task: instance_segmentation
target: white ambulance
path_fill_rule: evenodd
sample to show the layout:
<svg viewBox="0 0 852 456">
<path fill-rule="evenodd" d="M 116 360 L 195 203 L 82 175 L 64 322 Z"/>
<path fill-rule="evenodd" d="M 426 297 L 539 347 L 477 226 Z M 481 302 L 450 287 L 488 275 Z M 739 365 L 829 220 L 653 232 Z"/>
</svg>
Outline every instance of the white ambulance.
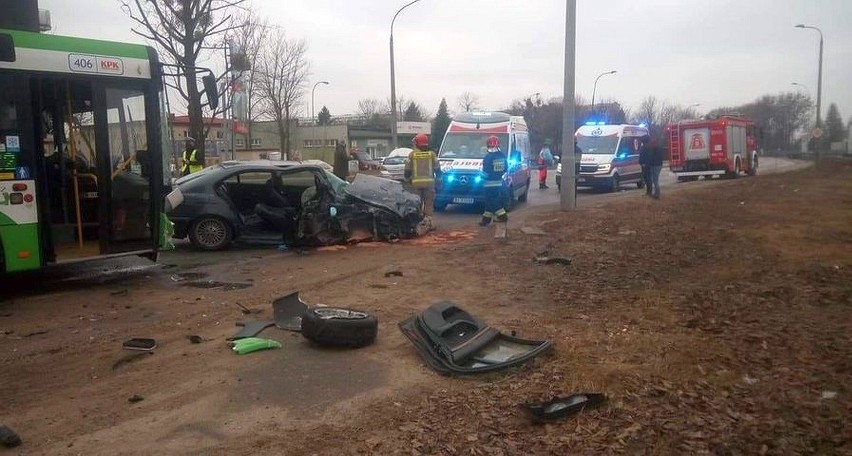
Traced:
<svg viewBox="0 0 852 456">
<path fill-rule="evenodd" d="M 641 148 L 641 138 L 649 134 L 648 129 L 640 125 L 607 125 L 602 122 L 590 122 L 576 130 L 575 139 L 582 152 L 577 185 L 581 187 L 593 187 L 606 189 L 613 192 L 619 191 L 623 183 L 635 183 L 638 188 L 643 188 L 644 184 L 641 173 L 641 167 L 639 163 L 639 152 Z M 557 184 L 561 186 L 561 163 L 557 172 Z"/>
</svg>

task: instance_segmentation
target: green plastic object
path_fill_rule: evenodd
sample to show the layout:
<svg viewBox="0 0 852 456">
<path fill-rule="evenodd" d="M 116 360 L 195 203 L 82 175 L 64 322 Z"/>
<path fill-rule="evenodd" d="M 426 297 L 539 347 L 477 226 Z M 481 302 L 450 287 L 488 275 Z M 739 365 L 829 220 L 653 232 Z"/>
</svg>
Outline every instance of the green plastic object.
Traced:
<svg viewBox="0 0 852 456">
<path fill-rule="evenodd" d="M 282 345 L 277 341 L 269 339 L 257 338 L 244 338 L 232 342 L 233 344 L 233 350 L 238 354 L 242 355 L 257 351 L 275 348 L 282 348 Z"/>
</svg>

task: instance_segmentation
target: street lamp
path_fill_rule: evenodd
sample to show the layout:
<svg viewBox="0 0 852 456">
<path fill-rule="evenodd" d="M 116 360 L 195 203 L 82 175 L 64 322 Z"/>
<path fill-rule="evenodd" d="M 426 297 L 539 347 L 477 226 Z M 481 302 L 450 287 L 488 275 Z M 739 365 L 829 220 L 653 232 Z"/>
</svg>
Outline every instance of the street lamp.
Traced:
<svg viewBox="0 0 852 456">
<path fill-rule="evenodd" d="M 593 88 L 593 93 L 591 102 L 592 108 L 594 112 L 595 104 L 596 86 L 600 78 L 605 75 L 613 74 L 617 73 L 616 69 L 611 71 L 605 72 L 598 75 L 595 80 Z"/>
<path fill-rule="evenodd" d="M 702 105 L 699 103 L 693 103 L 695 104 L 691 104 L 688 109 L 689 110 L 689 114 L 692 114 L 693 109 L 698 107 Z M 698 115 L 698 111 L 696 108 L 695 113 L 697 115 Z"/>
<path fill-rule="evenodd" d="M 393 28 L 396 18 L 404 9 L 421 0 L 413 0 L 400 8 L 394 15 L 391 23 L 389 44 L 390 50 L 390 65 L 391 87 L 391 121 L 392 135 L 391 146 L 393 150 L 397 147 L 397 109 L 396 102 L 395 79 L 394 57 L 393 34 Z"/>
<path fill-rule="evenodd" d="M 314 93 L 317 86 L 317 85 L 321 84 L 325 85 L 329 85 L 329 81 L 319 81 L 314 84 L 314 85 L 312 89 L 311 102 L 311 107 L 312 121 L 316 120 L 315 119 Z"/>
<path fill-rule="evenodd" d="M 816 114 L 816 127 L 821 128 L 821 100 L 822 78 L 823 56 L 823 36 L 822 32 L 819 28 L 802 24 L 797 24 L 795 28 L 810 29 L 815 30 L 820 34 L 819 49 L 819 58 L 818 81 L 817 91 Z M 820 156 L 819 144 L 817 144 L 816 153 L 816 160 L 818 163 Z"/>
</svg>

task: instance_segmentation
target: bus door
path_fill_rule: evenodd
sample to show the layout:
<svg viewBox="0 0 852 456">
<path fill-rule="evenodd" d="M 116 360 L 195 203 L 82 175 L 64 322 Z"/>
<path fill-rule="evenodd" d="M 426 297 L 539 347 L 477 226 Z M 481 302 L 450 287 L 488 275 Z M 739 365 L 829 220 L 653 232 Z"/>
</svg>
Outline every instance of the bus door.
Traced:
<svg viewBox="0 0 852 456">
<path fill-rule="evenodd" d="M 31 116 L 27 82 L 26 78 L 11 74 L 0 74 L 0 272 L 8 272 L 38 269 L 43 263 L 39 225 L 39 203 L 40 193 L 36 186 L 34 171 L 34 159 L 35 153 L 34 138 L 29 120 Z"/>
<path fill-rule="evenodd" d="M 60 262 L 80 260 L 107 254 L 152 249 L 153 238 L 152 231 L 151 178 L 146 176 L 148 165 L 145 102 L 141 91 L 113 88 L 97 81 L 69 78 L 33 78 L 31 85 L 36 118 L 33 123 L 42 149 L 40 170 L 45 182 L 43 188 L 49 223 L 45 242 L 48 260 Z"/>
</svg>

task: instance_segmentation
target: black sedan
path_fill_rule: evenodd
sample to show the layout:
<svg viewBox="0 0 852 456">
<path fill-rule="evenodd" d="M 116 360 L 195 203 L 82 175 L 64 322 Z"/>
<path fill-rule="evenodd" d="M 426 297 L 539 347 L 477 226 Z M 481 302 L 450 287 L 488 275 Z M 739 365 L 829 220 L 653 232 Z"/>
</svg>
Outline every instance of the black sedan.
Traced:
<svg viewBox="0 0 852 456">
<path fill-rule="evenodd" d="M 189 238 L 195 247 L 206 250 L 220 250 L 235 240 L 250 242 L 307 246 L 337 244 L 366 240 L 391 240 L 415 237 L 423 216 L 419 197 L 403 188 L 400 182 L 359 174 L 350 185 L 319 166 L 288 162 L 261 161 L 253 162 L 228 161 L 176 180 L 177 187 L 167 198 L 168 217 L 175 223 L 175 238 Z"/>
</svg>

